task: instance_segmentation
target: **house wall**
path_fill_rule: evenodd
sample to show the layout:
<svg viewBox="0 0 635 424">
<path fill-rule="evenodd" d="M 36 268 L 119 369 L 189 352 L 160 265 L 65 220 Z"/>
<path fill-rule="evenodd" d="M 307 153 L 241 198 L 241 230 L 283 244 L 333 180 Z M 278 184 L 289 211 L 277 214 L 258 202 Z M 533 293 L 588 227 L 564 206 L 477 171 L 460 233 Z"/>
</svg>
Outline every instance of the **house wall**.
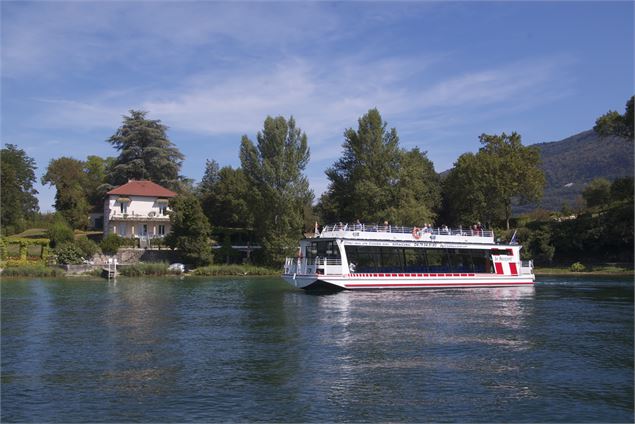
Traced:
<svg viewBox="0 0 635 424">
<path fill-rule="evenodd" d="M 160 208 L 161 204 L 157 203 L 158 197 L 110 195 L 104 202 L 104 234 L 115 233 L 124 237 L 133 237 L 143 235 L 143 225 L 147 226 L 147 235 L 152 236 L 161 236 L 159 226 L 163 225 L 165 230 L 164 233 L 168 234 L 170 230 L 169 216 L 166 209 L 165 214 L 162 214 Z M 130 199 L 124 211 L 121 210 L 120 203 L 116 201 L 120 197 L 126 197 Z"/>
</svg>

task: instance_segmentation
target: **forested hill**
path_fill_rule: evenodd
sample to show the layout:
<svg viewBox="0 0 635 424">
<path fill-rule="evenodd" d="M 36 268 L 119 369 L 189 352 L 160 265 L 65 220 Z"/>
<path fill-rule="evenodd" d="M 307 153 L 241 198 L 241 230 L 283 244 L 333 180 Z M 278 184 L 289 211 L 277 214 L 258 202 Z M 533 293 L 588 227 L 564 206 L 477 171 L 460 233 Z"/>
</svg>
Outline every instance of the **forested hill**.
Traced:
<svg viewBox="0 0 635 424">
<path fill-rule="evenodd" d="M 592 130 L 588 130 L 559 141 L 535 144 L 541 150 L 542 166 L 547 182 L 543 198 L 539 207 L 550 210 L 560 210 L 564 202 L 568 202 L 570 206 L 574 205 L 576 197 L 581 194 L 582 190 L 587 183 L 595 178 L 603 177 L 611 180 L 618 177 L 633 176 L 634 164 L 634 143 L 618 137 L 606 137 L 602 138 Z"/>
</svg>

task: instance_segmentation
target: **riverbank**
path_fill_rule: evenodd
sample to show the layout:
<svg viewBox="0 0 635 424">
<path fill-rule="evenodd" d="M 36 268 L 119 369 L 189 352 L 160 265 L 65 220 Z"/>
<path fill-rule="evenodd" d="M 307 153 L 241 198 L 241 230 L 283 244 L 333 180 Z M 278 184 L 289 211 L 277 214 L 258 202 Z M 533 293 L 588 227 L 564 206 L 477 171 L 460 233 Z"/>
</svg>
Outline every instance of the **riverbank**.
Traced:
<svg viewBox="0 0 635 424">
<path fill-rule="evenodd" d="M 564 276 L 568 275 L 573 276 L 620 276 L 631 277 L 635 276 L 635 270 L 632 268 L 608 265 L 598 265 L 594 266 L 588 267 L 585 270 L 577 271 L 572 270 L 571 267 L 562 266 L 542 267 L 534 267 L 534 274 L 538 276 L 545 275 L 559 275 Z"/>
<path fill-rule="evenodd" d="M 120 265 L 117 270 L 118 276 L 125 277 L 166 276 L 174 275 L 211 276 L 276 276 L 280 274 L 280 270 L 272 268 L 262 267 L 251 265 L 213 265 L 194 269 L 186 273 L 181 273 L 179 270 L 169 269 L 169 264 L 165 263 L 155 263 L 147 262 L 127 265 Z M 46 265 L 28 265 L 10 266 L 3 269 L 0 274 L 3 278 L 42 277 L 65 277 L 74 278 L 80 276 L 100 276 L 102 272 L 102 266 L 96 266 L 92 269 L 83 273 L 71 272 L 67 272 L 60 268 L 55 266 L 47 266 Z"/>
</svg>

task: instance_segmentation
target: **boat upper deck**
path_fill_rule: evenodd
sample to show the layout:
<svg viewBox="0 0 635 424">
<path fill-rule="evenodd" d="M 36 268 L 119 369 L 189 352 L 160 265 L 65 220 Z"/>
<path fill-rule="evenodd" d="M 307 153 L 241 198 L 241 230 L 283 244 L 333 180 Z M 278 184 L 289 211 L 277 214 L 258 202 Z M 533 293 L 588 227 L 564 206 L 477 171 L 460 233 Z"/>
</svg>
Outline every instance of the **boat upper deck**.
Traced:
<svg viewBox="0 0 635 424">
<path fill-rule="evenodd" d="M 488 230 L 465 228 L 452 229 L 447 227 L 438 228 L 424 227 L 409 227 L 386 225 L 372 225 L 359 223 L 353 224 L 343 224 L 328 225 L 324 226 L 321 232 L 315 237 L 324 238 L 335 238 L 365 240 L 388 241 L 427 241 L 461 243 L 488 244 L 494 244 L 494 231 Z"/>
</svg>

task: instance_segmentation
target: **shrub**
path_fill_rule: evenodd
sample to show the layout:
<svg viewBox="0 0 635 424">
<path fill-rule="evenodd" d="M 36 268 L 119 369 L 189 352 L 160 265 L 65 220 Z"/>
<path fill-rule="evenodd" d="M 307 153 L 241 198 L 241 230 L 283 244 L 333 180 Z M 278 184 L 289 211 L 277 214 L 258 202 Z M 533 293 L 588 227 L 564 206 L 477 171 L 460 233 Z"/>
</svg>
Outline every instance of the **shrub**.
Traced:
<svg viewBox="0 0 635 424">
<path fill-rule="evenodd" d="M 582 272 L 586 271 L 586 267 L 581 263 L 580 262 L 576 262 L 572 264 L 569 269 L 572 272 Z"/>
<path fill-rule="evenodd" d="M 81 264 L 84 260 L 82 251 L 75 243 L 69 242 L 58 246 L 56 252 L 57 260 L 59 264 Z"/>
<path fill-rule="evenodd" d="M 84 258 L 89 259 L 93 257 L 100 250 L 98 244 L 84 236 L 78 238 L 75 242 L 77 246 L 82 252 Z"/>
<path fill-rule="evenodd" d="M 100 244 L 101 249 L 103 253 L 108 255 L 112 255 L 116 254 L 117 250 L 122 246 L 123 240 L 121 237 L 116 234 L 111 233 L 104 237 Z"/>
<path fill-rule="evenodd" d="M 72 229 L 62 218 L 58 218 L 50 227 L 47 232 L 47 236 L 50 241 L 50 246 L 55 249 L 57 246 L 67 242 L 72 242 L 74 239 L 74 233 Z"/>
</svg>

